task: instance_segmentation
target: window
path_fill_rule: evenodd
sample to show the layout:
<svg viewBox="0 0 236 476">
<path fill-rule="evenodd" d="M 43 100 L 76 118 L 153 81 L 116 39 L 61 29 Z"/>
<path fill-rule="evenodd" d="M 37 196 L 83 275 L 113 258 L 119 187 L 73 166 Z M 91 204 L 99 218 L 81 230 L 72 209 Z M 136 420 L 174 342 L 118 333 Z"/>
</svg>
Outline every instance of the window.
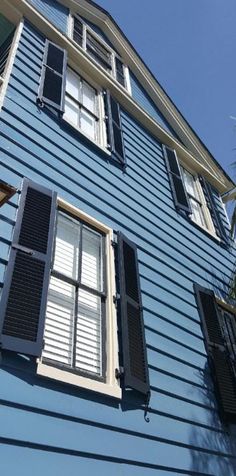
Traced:
<svg viewBox="0 0 236 476">
<path fill-rule="evenodd" d="M 203 198 L 201 194 L 200 188 L 200 184 L 197 178 L 181 166 L 182 175 L 190 204 L 191 210 L 191 216 L 192 220 L 196 222 L 200 226 L 208 228 L 206 219 L 204 215 L 204 209 L 205 203 L 203 203 Z"/>
<path fill-rule="evenodd" d="M 107 142 L 105 136 L 105 128 L 103 128 L 104 122 L 102 119 L 104 107 L 102 107 L 102 95 L 99 96 L 98 91 L 71 69 L 67 68 L 66 82 L 65 109 L 64 118 L 77 127 L 87 136 L 94 141 L 99 143 L 105 146 Z"/>
<path fill-rule="evenodd" d="M 150 390 L 144 329 L 137 251 L 136 245 L 118 231 L 114 242 L 113 232 L 110 228 L 58 198 L 56 192 L 24 178 L 9 259 L 9 265 L 6 270 L 0 309 L 0 330 L 1 350 L 5 349 L 38 358 L 37 373 L 38 375 L 121 399 L 121 388 L 138 391 L 147 402 L 150 394 Z M 120 339 L 120 347 L 118 353 L 118 328 Z M 116 294 L 116 284 L 120 294 Z"/>
<path fill-rule="evenodd" d="M 105 342 L 107 287 L 106 280 L 105 235 L 79 220 L 59 211 L 57 221 L 57 228 L 54 257 L 49 289 L 44 335 L 45 343 L 43 353 L 43 360 L 48 360 L 94 378 L 105 379 Z"/>
<path fill-rule="evenodd" d="M 219 237 L 223 243 L 227 243 L 228 239 L 226 231 L 223 224 L 216 204 L 214 198 L 211 186 L 204 178 L 187 170 L 180 164 L 175 150 L 163 145 L 164 158 L 166 162 L 167 170 L 169 177 L 170 184 L 176 209 L 189 216 L 192 221 L 209 232 L 213 235 Z"/>
<path fill-rule="evenodd" d="M 236 310 L 224 303 L 222 303 L 215 297 L 214 292 L 199 285 L 195 284 L 194 288 L 196 300 L 199 311 L 206 350 L 208 355 L 209 366 L 212 373 L 212 377 L 215 387 L 215 391 L 218 402 L 221 418 L 227 423 L 236 423 L 236 329 L 235 323 L 236 315 Z"/>
<path fill-rule="evenodd" d="M 37 103 L 41 108 L 48 105 L 56 110 L 60 116 L 76 128 L 94 142 L 110 152 L 111 157 L 117 161 L 123 166 L 125 166 L 125 152 L 123 140 L 122 127 L 120 109 L 118 102 L 110 95 L 109 91 L 102 90 L 84 79 L 83 77 L 71 68 L 67 67 L 67 51 L 58 46 L 50 41 L 46 40 L 39 89 L 37 99 Z"/>
<path fill-rule="evenodd" d="M 111 48 L 85 23 L 77 16 L 73 16 L 73 31 L 72 35 L 74 41 L 87 51 L 90 57 L 91 57 L 101 66 L 108 72 L 124 87 L 130 92 L 130 85 L 128 69 L 124 64 L 122 60 L 118 54 Z"/>
<path fill-rule="evenodd" d="M 0 89 L 6 77 L 7 71 L 7 66 L 9 63 L 10 53 L 12 49 L 13 40 L 15 31 L 14 25 L 13 25 L 2 15 L 0 15 Z"/>
</svg>

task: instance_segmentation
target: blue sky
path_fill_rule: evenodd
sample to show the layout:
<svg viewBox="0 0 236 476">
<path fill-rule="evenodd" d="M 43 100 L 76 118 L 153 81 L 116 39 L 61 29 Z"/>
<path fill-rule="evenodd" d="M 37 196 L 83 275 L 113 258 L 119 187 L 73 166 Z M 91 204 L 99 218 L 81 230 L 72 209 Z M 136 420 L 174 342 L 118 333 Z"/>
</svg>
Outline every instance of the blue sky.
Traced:
<svg viewBox="0 0 236 476">
<path fill-rule="evenodd" d="M 98 4 L 109 11 L 176 105 L 190 124 L 218 161 L 232 178 L 236 179 L 236 170 L 230 165 L 236 160 L 236 0 L 97 0 Z M 235 120 L 230 119 L 232 115 Z"/>
</svg>

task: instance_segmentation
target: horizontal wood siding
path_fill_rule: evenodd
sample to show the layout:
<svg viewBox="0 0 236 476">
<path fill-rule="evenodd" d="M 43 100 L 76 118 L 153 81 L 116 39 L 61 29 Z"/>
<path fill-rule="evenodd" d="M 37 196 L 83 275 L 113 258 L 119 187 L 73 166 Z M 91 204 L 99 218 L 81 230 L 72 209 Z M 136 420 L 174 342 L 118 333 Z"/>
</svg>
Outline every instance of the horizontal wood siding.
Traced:
<svg viewBox="0 0 236 476">
<path fill-rule="evenodd" d="M 132 72 L 130 72 L 130 77 L 132 96 L 135 101 L 153 118 L 166 130 L 171 133 L 175 137 L 176 137 L 180 140 L 161 112 L 154 103 L 152 99 L 148 95 L 140 83 Z"/>
<path fill-rule="evenodd" d="M 45 110 L 36 108 L 36 100 L 45 41 L 26 23 L 22 36 L 0 118 L 0 177 L 18 188 L 24 175 L 55 190 L 62 198 L 116 230 L 120 230 L 137 243 L 151 388 L 150 423 L 145 423 L 143 410 L 134 398 L 127 396 L 121 405 L 111 399 L 37 377 L 35 373 L 35 363 L 20 356 L 5 352 L 0 370 L 1 466 L 6 474 L 15 474 L 18 464 L 24 476 L 31 476 L 33 466 L 35 475 L 96 474 L 100 475 L 149 476 L 155 472 L 159 476 L 196 475 L 235 476 L 235 440 L 220 423 L 205 351 L 198 312 L 193 292 L 193 282 L 215 289 L 218 294 L 225 295 L 232 270 L 233 249 L 221 247 L 219 243 L 176 211 L 173 202 L 161 145 L 123 111 L 122 119 L 127 167 L 125 173 L 79 134 Z M 2 281 L 16 211 L 17 195 L 10 204 L 1 208 L 0 227 L 0 265 Z"/>
<path fill-rule="evenodd" d="M 69 9 L 65 7 L 61 4 L 55 0 L 26 0 L 34 7 L 53 24 L 60 30 L 64 33 L 67 33 L 68 29 L 68 23 Z"/>
</svg>

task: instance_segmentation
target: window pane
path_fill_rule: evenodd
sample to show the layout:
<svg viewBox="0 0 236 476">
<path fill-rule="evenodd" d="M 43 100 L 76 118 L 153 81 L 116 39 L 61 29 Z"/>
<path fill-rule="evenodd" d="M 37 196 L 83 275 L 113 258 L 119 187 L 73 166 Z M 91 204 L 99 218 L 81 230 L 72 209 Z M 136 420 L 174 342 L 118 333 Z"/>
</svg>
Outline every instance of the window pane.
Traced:
<svg viewBox="0 0 236 476">
<path fill-rule="evenodd" d="M 44 336 L 45 342 L 43 353 L 43 357 L 48 358 L 63 364 L 72 365 L 72 348 L 73 336 L 74 316 L 73 318 L 74 310 L 75 292 L 74 287 L 67 283 L 57 279 L 55 277 L 51 277 L 49 289 L 46 316 Z"/>
<path fill-rule="evenodd" d="M 83 40 L 83 27 L 82 23 L 78 18 L 74 17 L 74 22 L 73 39 L 81 46 L 82 46 Z"/>
<path fill-rule="evenodd" d="M 95 107 L 96 95 L 96 91 L 84 81 L 83 80 L 82 87 L 82 102 L 84 106 L 92 112 L 94 113 L 96 112 Z"/>
<path fill-rule="evenodd" d="M 91 56 L 105 68 L 109 70 L 111 69 L 111 53 L 96 39 L 87 31 L 87 37 L 86 46 L 87 50 L 90 55 Z"/>
<path fill-rule="evenodd" d="M 197 198 L 198 198 L 196 194 L 194 179 L 192 175 L 184 169 L 182 169 L 185 185 L 188 193 Z"/>
<path fill-rule="evenodd" d="M 67 70 L 66 85 L 66 90 L 71 96 L 77 100 L 79 99 L 80 80 L 79 76 L 70 69 Z"/>
<path fill-rule="evenodd" d="M 78 272 L 78 265 L 79 243 L 79 224 L 74 220 L 60 213 L 58 215 L 57 231 L 55 252 L 54 263 L 54 269 L 65 275 L 70 277 L 77 280 Z"/>
<path fill-rule="evenodd" d="M 83 226 L 82 237 L 82 261 L 81 282 L 85 285 L 97 290 L 102 291 L 103 284 L 102 281 L 102 269 L 103 265 L 102 260 L 102 237 L 97 233 L 84 227 Z"/>
<path fill-rule="evenodd" d="M 81 130 L 90 137 L 94 140 L 96 139 L 96 131 L 95 133 L 96 127 L 96 120 L 88 113 L 85 110 L 81 109 L 80 126 Z"/>
<path fill-rule="evenodd" d="M 76 367 L 84 371 L 94 373 L 101 375 L 102 371 L 101 340 L 101 298 L 81 289 L 79 290 L 78 307 L 77 329 L 76 340 Z"/>
<path fill-rule="evenodd" d="M 70 98 L 66 97 L 65 100 L 65 112 L 63 117 L 67 119 L 72 123 L 76 125 L 79 125 L 79 108 Z"/>
<path fill-rule="evenodd" d="M 202 211 L 201 206 L 195 200 L 190 198 L 190 201 L 192 213 L 192 219 L 197 223 L 202 226 L 205 226 L 205 222 Z"/>
</svg>

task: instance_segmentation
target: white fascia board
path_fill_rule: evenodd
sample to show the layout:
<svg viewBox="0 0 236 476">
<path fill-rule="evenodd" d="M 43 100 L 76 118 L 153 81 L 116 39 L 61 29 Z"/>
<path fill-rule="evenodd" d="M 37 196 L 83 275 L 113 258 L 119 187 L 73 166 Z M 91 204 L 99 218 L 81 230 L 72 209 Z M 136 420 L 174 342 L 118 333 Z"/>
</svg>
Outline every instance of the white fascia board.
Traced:
<svg viewBox="0 0 236 476">
<path fill-rule="evenodd" d="M 117 83 L 111 75 L 97 65 L 80 46 L 50 23 L 41 13 L 25 0 L 2 0 L 14 7 L 18 14 L 26 18 L 48 38 L 67 50 L 69 59 L 75 63 L 80 65 L 80 69 L 85 71 L 89 75 L 95 79 L 104 88 L 108 88 L 124 109 L 136 119 L 160 141 L 165 144 L 175 149 L 181 159 L 187 163 L 191 163 L 197 172 L 202 172 L 221 194 L 232 188 L 233 183 L 229 181 L 204 148 L 194 147 L 194 134 L 187 134 L 186 125 L 181 117 L 181 122 L 182 128 L 186 130 L 185 136 L 186 138 L 185 143 L 191 142 L 192 146 L 188 149 L 162 127 L 141 107 L 130 97 L 129 93 Z M 124 60 L 129 59 L 128 66 L 132 63 L 132 71 L 135 67 L 142 75 L 142 84 L 145 85 L 148 93 L 152 85 L 152 96 L 155 91 L 156 105 L 157 103 L 157 97 L 161 99 L 163 104 L 166 104 L 166 118 L 168 109 L 170 116 L 176 113 L 173 105 L 137 55 L 122 35 L 114 23 L 98 9 L 83 0 L 78 3 L 74 0 L 61 0 L 60 3 L 69 7 L 73 7 L 73 11 L 81 12 L 82 7 L 84 11 L 83 13 L 88 18 L 90 12 L 91 20 L 99 26 L 103 26 L 103 30 L 105 34 L 109 35 L 114 44 L 119 46 L 119 51 L 124 54 Z M 169 102 L 169 110 L 167 107 Z"/>
</svg>

